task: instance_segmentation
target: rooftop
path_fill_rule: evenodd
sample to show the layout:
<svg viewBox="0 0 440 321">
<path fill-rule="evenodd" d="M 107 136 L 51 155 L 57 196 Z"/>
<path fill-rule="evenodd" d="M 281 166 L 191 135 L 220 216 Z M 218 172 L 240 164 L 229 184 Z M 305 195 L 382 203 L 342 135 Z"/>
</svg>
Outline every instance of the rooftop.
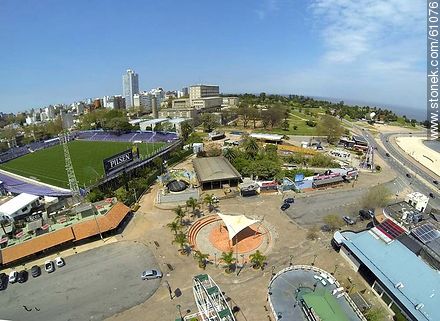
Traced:
<svg viewBox="0 0 440 321">
<path fill-rule="evenodd" d="M 440 320 L 440 311 L 438 307 L 440 288 L 440 273 L 429 266 L 420 258 L 415 255 L 400 242 L 394 241 L 387 244 L 375 236 L 369 231 L 364 231 L 359 233 L 347 232 L 342 233 L 346 240 L 342 241 L 376 276 L 401 303 L 419 320 Z M 394 286 L 401 282 L 404 285 L 398 289 Z M 418 310 L 415 307 L 420 304 L 424 304 Z"/>
<path fill-rule="evenodd" d="M 7 215 L 9 216 L 15 213 L 19 210 L 28 205 L 39 199 L 39 196 L 34 195 L 25 193 L 22 193 L 10 200 L 0 205 L 0 214 Z"/>
<path fill-rule="evenodd" d="M 249 136 L 252 137 L 256 139 L 272 140 L 275 141 L 281 141 L 283 137 L 283 135 L 275 134 L 256 133 L 249 134 L 251 135 Z"/>
<path fill-rule="evenodd" d="M 242 178 L 240 174 L 231 164 L 226 158 L 222 157 L 204 157 L 202 158 L 197 158 L 193 160 L 194 167 L 198 180 L 203 183 L 203 182 L 224 180 L 233 179 L 237 179 Z"/>
</svg>

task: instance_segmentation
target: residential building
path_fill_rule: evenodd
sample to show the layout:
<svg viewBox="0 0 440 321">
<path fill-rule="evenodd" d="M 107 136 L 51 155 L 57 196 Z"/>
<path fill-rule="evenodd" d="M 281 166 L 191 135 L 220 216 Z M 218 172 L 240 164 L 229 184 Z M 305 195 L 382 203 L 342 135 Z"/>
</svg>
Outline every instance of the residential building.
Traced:
<svg viewBox="0 0 440 321">
<path fill-rule="evenodd" d="M 238 106 L 239 102 L 239 98 L 237 97 L 223 97 L 222 100 L 222 107 L 234 107 Z"/>
<path fill-rule="evenodd" d="M 63 112 L 62 114 L 61 112 L 61 117 L 64 129 L 69 129 L 72 127 L 73 127 L 74 122 L 73 115 L 71 112 Z"/>
<path fill-rule="evenodd" d="M 49 106 L 45 108 L 45 112 L 47 116 L 47 119 L 52 120 L 55 118 L 55 110 L 54 106 L 50 105 Z"/>
<path fill-rule="evenodd" d="M 104 96 L 103 99 L 103 104 L 102 104 L 104 108 L 115 109 L 125 109 L 126 105 L 126 103 L 125 98 L 119 95 L 114 95 L 116 96 Z"/>
<path fill-rule="evenodd" d="M 125 99 L 126 104 L 127 108 L 133 107 L 134 105 L 133 98 L 134 100 L 134 94 L 138 94 L 139 93 L 139 89 L 138 74 L 133 71 L 134 70 L 128 69 L 126 73 L 126 74 L 123 75 L 123 96 Z"/>
</svg>

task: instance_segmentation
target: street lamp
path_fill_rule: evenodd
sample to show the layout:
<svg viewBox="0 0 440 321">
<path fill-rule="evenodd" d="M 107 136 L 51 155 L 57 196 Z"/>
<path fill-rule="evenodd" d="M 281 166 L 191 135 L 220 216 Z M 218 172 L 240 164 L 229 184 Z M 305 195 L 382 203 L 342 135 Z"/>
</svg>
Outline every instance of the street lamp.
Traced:
<svg viewBox="0 0 440 321">
<path fill-rule="evenodd" d="M 180 319 L 181 320 L 183 320 L 183 317 L 181 311 L 181 305 L 179 304 L 177 305 L 176 306 L 176 307 L 179 313 Z"/>
<path fill-rule="evenodd" d="M 274 270 L 275 270 L 275 266 L 272 266 L 272 276 L 274 276 L 275 275 Z"/>
<path fill-rule="evenodd" d="M 290 255 L 289 267 L 290 266 L 292 266 L 293 255 Z"/>
</svg>

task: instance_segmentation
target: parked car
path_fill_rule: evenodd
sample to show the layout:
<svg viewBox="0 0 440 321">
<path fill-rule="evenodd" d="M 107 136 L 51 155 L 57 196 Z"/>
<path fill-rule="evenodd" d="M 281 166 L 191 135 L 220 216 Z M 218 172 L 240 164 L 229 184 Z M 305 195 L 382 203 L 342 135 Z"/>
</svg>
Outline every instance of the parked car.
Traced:
<svg viewBox="0 0 440 321">
<path fill-rule="evenodd" d="M 141 275 L 141 279 L 144 280 L 149 280 L 158 278 L 162 278 L 162 273 L 160 271 L 152 269 L 153 270 L 145 270 Z"/>
<path fill-rule="evenodd" d="M 373 218 L 374 216 L 374 211 L 370 209 L 369 210 L 363 209 L 362 208 L 359 212 L 359 215 L 362 220 L 369 220 Z"/>
<path fill-rule="evenodd" d="M 294 203 L 295 199 L 293 198 L 286 198 L 284 201 L 284 203 L 286 203 L 290 204 Z"/>
<path fill-rule="evenodd" d="M 65 265 L 65 262 L 63 258 L 61 257 L 57 257 L 55 260 L 56 265 L 57 267 L 61 267 Z"/>
<path fill-rule="evenodd" d="M 55 271 L 55 266 L 53 261 L 49 260 L 48 260 L 46 261 L 45 262 L 45 270 L 46 272 L 51 273 Z"/>
<path fill-rule="evenodd" d="M 23 283 L 27 281 L 28 279 L 28 272 L 25 270 L 23 270 L 18 273 L 17 281 L 20 283 Z"/>
<path fill-rule="evenodd" d="M 283 203 L 280 209 L 283 211 L 287 210 L 290 206 L 290 204 L 288 203 Z"/>
<path fill-rule="evenodd" d="M 9 274 L 9 283 L 15 283 L 17 281 L 18 273 L 17 271 L 11 271 Z"/>
<path fill-rule="evenodd" d="M 347 223 L 346 224 L 350 225 L 354 225 L 355 223 L 355 222 L 351 217 L 347 216 L 343 216 L 343 220 Z"/>
<path fill-rule="evenodd" d="M 411 178 L 411 176 L 408 172 L 406 175 L 407 178 Z"/>
<path fill-rule="evenodd" d="M 7 286 L 8 280 L 8 276 L 4 273 L 0 273 L 0 290 L 4 290 Z"/>
<path fill-rule="evenodd" d="M 37 277 L 41 275 L 41 268 L 39 266 L 35 265 L 31 267 L 31 274 L 33 278 Z"/>
</svg>

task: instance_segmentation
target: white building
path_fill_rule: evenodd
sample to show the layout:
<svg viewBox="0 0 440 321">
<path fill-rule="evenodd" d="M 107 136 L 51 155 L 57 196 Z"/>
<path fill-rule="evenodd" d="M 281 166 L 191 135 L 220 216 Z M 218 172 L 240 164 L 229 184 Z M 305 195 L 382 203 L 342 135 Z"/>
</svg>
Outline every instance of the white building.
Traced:
<svg viewBox="0 0 440 321">
<path fill-rule="evenodd" d="M 47 119 L 52 120 L 55 118 L 55 110 L 54 106 L 50 105 L 49 106 L 45 108 L 45 112 L 47 116 Z"/>
<path fill-rule="evenodd" d="M 0 206 L 0 216 L 5 216 L 11 219 L 14 219 L 18 217 L 23 216 L 30 213 L 32 209 L 39 206 L 39 196 L 29 194 L 25 193 L 22 193 L 10 200 L 1 205 Z"/>
<path fill-rule="evenodd" d="M 415 192 L 408 194 L 405 198 L 405 202 L 406 202 L 421 212 L 424 212 L 427 206 L 429 199 L 429 197 L 428 197 L 423 194 L 419 192 Z"/>
<path fill-rule="evenodd" d="M 64 130 L 65 129 L 69 129 L 74 126 L 74 121 L 73 114 L 70 112 L 66 112 L 68 113 L 62 113 L 61 116 L 62 121 Z"/>
<path fill-rule="evenodd" d="M 134 106 L 133 97 L 134 99 L 134 94 L 138 94 L 139 92 L 139 87 L 138 74 L 136 73 L 132 70 L 128 69 L 126 73 L 126 74 L 123 75 L 123 96 L 125 99 L 126 107 L 129 108 Z"/>
<path fill-rule="evenodd" d="M 104 96 L 102 100 L 102 103 L 104 108 L 113 109 L 124 109 L 126 105 L 125 98 L 120 95 L 117 95 L 113 96 Z"/>
<path fill-rule="evenodd" d="M 210 97 L 214 97 L 219 96 L 219 86 L 217 85 L 206 85 L 201 84 L 197 85 L 193 85 L 189 87 L 189 93 L 190 101 L 201 98 Z"/>
</svg>

